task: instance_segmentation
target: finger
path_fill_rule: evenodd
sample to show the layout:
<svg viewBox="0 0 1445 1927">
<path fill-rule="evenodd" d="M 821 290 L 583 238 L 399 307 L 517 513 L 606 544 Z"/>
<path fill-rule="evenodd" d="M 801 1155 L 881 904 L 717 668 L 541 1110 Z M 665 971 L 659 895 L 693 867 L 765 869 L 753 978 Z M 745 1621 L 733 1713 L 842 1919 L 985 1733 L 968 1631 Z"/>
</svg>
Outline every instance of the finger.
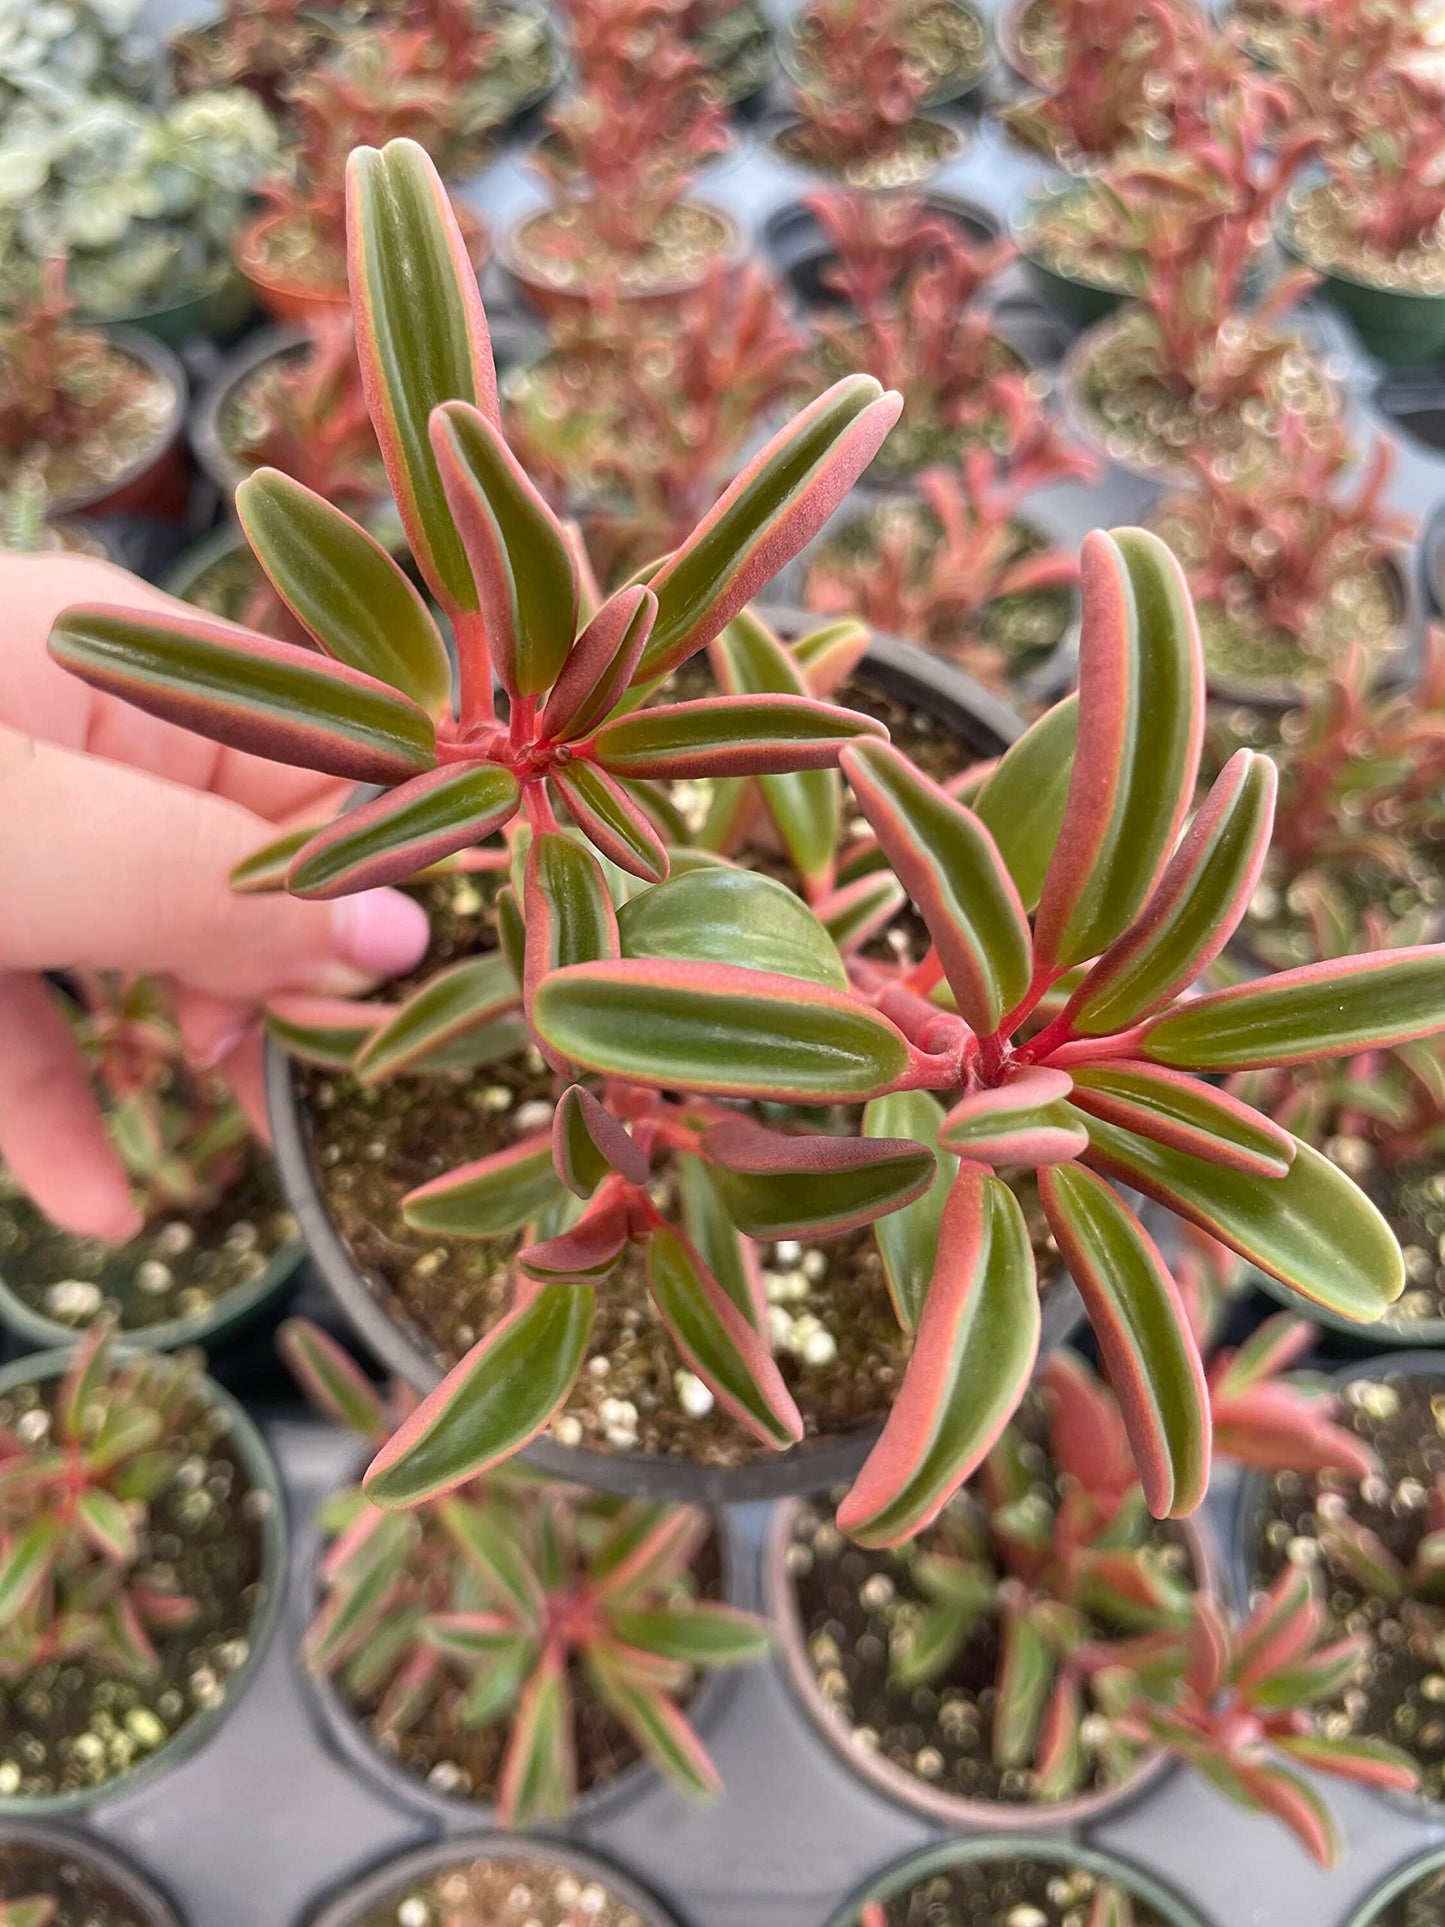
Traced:
<svg viewBox="0 0 1445 1927">
<path fill-rule="evenodd" d="M 163 611 L 185 606 L 113 564 L 95 558 L 0 555 L 0 581 L 6 618 L 5 675 L 0 687 L 0 722 L 55 745 L 90 752 L 201 790 L 214 790 L 271 821 L 310 813 L 320 821 L 334 813 L 339 789 L 332 779 L 220 747 L 180 727 L 151 717 L 119 700 L 91 689 L 51 660 L 45 645 L 56 616 L 73 604 L 100 601 Z"/>
<path fill-rule="evenodd" d="M 210 1072 L 236 1050 L 255 1022 L 252 1004 L 232 998 L 223 998 L 179 984 L 169 987 L 169 1000 L 187 1062 L 198 1072 Z"/>
<path fill-rule="evenodd" d="M 220 1073 L 228 1084 L 246 1116 L 257 1139 L 269 1148 L 271 1143 L 268 1107 L 265 1090 L 263 1039 L 258 1025 L 253 1025 L 238 1045 L 219 1067 Z"/>
<path fill-rule="evenodd" d="M 267 840 L 269 827 L 235 803 L 147 776 L 134 769 L 0 732 L 0 900 L 25 908 L 0 922 L 0 969 L 104 968 L 172 975 L 191 989 L 252 1005 L 280 989 L 300 987 L 345 996 L 415 966 L 425 951 L 428 923 L 419 905 L 395 890 L 374 890 L 324 905 L 284 895 L 235 896 L 227 879 L 236 862 Z"/>
<path fill-rule="evenodd" d="M 142 1223 L 125 1171 L 109 1140 L 86 1066 L 56 999 L 39 977 L 0 973 L 0 1156 L 24 1191 L 52 1221 L 75 1234 L 122 1242 L 138 1234 Z"/>
</svg>

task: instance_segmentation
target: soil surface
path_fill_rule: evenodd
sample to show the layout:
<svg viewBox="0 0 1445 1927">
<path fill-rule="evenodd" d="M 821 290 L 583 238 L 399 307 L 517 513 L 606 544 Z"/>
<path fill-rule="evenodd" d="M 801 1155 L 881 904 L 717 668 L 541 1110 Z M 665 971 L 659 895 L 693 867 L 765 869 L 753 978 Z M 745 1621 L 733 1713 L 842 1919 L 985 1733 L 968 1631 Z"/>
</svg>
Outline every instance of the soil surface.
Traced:
<svg viewBox="0 0 1445 1927">
<path fill-rule="evenodd" d="M 428 1179 L 550 1127 L 555 1081 L 531 1048 L 508 1060 L 459 1078 L 400 1078 L 366 1089 L 346 1075 L 298 1065 L 295 1072 L 313 1163 L 330 1214 L 368 1284 L 409 1338 L 443 1365 L 454 1363 L 511 1306 L 513 1257 L 522 1240 L 444 1240 L 412 1230 L 401 1218 L 401 1197 Z M 828 1239 L 764 1245 L 760 1252 L 774 1348 L 811 1440 L 840 1436 L 880 1422 L 889 1409 L 906 1361 L 906 1343 L 894 1318 L 875 1244 L 867 1229 Z M 682 1363 L 647 1294 L 642 1265 L 632 1252 L 601 1285 L 588 1359 L 550 1435 L 566 1446 L 676 1456 L 704 1465 L 738 1466 L 770 1453 L 717 1408 Z M 390 989 L 398 998 L 442 966 L 497 945 L 485 877 L 452 876 L 424 886 L 434 942 L 420 971 Z M 957 772 L 968 754 L 940 723 L 873 689 L 851 685 L 839 699 L 878 714 L 917 763 L 938 780 Z M 1041 1278 L 1058 1264 L 1036 1205 L 1025 1202 L 1036 1231 Z M 806 1113 L 816 1129 L 845 1128 L 854 1114 L 841 1107 Z M 900 919 L 900 942 L 915 944 L 911 917 Z"/>
<path fill-rule="evenodd" d="M 1445 237 L 1437 231 L 1402 253 L 1389 253 L 1370 244 L 1357 233 L 1353 214 L 1364 211 L 1358 203 L 1353 206 L 1334 181 L 1326 180 L 1302 191 L 1293 202 L 1289 222 L 1290 244 L 1311 267 L 1326 273 L 1337 273 L 1386 291 L 1431 296 L 1445 296 Z"/>
<path fill-rule="evenodd" d="M 79 1859 L 60 1859 L 48 1848 L 21 1842 L 0 1841 L 0 1905 L 8 1901 L 44 1897 L 57 1904 L 53 1927 L 148 1927 L 148 1918 L 98 1869 Z"/>
<path fill-rule="evenodd" d="M 1112 1892 L 1113 1886 L 1085 1869 L 1021 1858 L 1008 1857 L 967 1863 L 933 1877 L 884 1904 L 886 1927 L 1086 1927 L 1101 1889 Z M 1157 1911 L 1130 1894 L 1132 1927 L 1168 1927 Z"/>
<path fill-rule="evenodd" d="M 1023 251 L 1062 277 L 1121 295 L 1129 291 L 1131 281 L 1131 263 L 1112 241 L 1113 224 L 1098 197 L 1085 185 L 1050 197 L 1029 211 L 1023 235 Z"/>
<path fill-rule="evenodd" d="M 789 165 L 827 174 L 846 187 L 878 191 L 917 187 L 960 150 L 964 138 L 957 128 L 940 121 L 919 117 L 903 126 L 886 152 L 840 158 L 830 147 L 825 135 L 803 120 L 790 123 L 771 135 L 771 144 L 778 157 Z"/>
<path fill-rule="evenodd" d="M 354 1927 L 573 1927 L 579 1916 L 591 1927 L 645 1927 L 640 1917 L 600 1883 L 563 1868 L 503 1857 L 464 1861 L 422 1881 L 401 1886 L 381 1904 L 354 1916 Z"/>
<path fill-rule="evenodd" d="M 14 1295 L 39 1314 L 79 1331 L 105 1310 L 116 1314 L 122 1331 L 141 1329 L 177 1319 L 199 1317 L 222 1307 L 227 1296 L 255 1285 L 282 1248 L 298 1236 L 296 1222 L 284 1205 L 269 1156 L 254 1146 L 246 1151 L 242 1174 L 210 1208 L 192 1215 L 176 1212 L 149 1224 L 139 1237 L 120 1247 L 61 1231 L 37 1210 L 0 1167 L 0 1276 Z"/>
<path fill-rule="evenodd" d="M 14 454 L 0 454 L 0 496 L 22 477 L 39 478 L 51 513 L 58 514 L 128 477 L 132 471 L 161 456 L 176 422 L 176 396 L 166 379 L 119 347 L 110 347 L 93 377 L 98 384 L 108 379 L 133 390 L 98 428 L 60 445 L 32 445 Z"/>
<path fill-rule="evenodd" d="M 732 232 L 719 214 L 708 208 L 683 199 L 666 212 L 653 231 L 646 246 L 638 255 L 601 262 L 588 238 L 586 204 L 549 209 L 526 219 L 515 233 L 512 241 L 525 272 L 555 294 L 585 297 L 603 272 L 621 295 L 637 297 L 697 286 L 732 244 Z"/>
<path fill-rule="evenodd" d="M 1320 1520 L 1347 1515 L 1370 1530 L 1407 1567 L 1428 1530 L 1427 1504 L 1434 1483 L 1445 1476 L 1445 1378 L 1389 1374 L 1355 1380 L 1341 1389 L 1340 1419 L 1381 1455 L 1382 1473 L 1357 1483 L 1332 1473 L 1313 1480 L 1280 1473 L 1266 1482 L 1247 1551 L 1257 1584 L 1267 1584 L 1288 1561 L 1320 1572 L 1332 1637 L 1364 1631 L 1374 1636 L 1374 1651 L 1354 1681 L 1320 1719 L 1326 1737 L 1374 1736 L 1388 1740 L 1413 1756 L 1422 1773 L 1422 1791 L 1433 1800 L 1445 1798 L 1445 1612 L 1408 1599 L 1393 1605 L 1374 1597 L 1330 1560 L 1319 1544 Z"/>
<path fill-rule="evenodd" d="M 230 1679 L 249 1657 L 251 1630 L 263 1600 L 261 1520 L 274 1502 L 270 1494 L 252 1487 L 237 1453 L 225 1436 L 230 1421 L 224 1411 L 197 1401 L 161 1443 L 177 1455 L 171 1480 L 150 1505 L 144 1571 L 164 1587 L 195 1599 L 200 1610 L 190 1626 L 152 1634 L 160 1663 L 156 1676 L 135 1680 L 70 1662 L 47 1664 L 17 1681 L 0 1679 L 0 1797 L 48 1795 L 102 1786 L 143 1762 L 199 1714 L 224 1702 Z M 48 1412 L 56 1381 L 18 1387 L 0 1396 L 0 1422 L 29 1434 L 40 1411 Z"/>
</svg>

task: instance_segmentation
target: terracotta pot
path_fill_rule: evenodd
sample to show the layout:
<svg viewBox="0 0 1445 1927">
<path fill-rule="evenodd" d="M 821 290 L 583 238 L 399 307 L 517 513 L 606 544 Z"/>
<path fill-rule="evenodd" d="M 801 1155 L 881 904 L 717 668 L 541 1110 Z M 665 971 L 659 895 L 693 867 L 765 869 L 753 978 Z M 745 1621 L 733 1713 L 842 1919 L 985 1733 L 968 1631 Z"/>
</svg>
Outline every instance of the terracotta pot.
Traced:
<svg viewBox="0 0 1445 1927">
<path fill-rule="evenodd" d="M 182 436 L 189 388 L 184 368 L 171 350 L 150 334 L 128 327 L 107 327 L 102 331 L 111 342 L 144 367 L 168 390 L 168 411 L 151 447 L 138 453 L 120 477 L 80 495 L 58 499 L 50 506 L 57 515 L 107 516 L 125 514 L 169 522 L 180 521 L 185 515 L 189 493 Z"/>
<path fill-rule="evenodd" d="M 272 320 L 283 325 L 300 324 L 338 310 L 349 310 L 350 299 L 345 277 L 333 284 L 323 284 L 290 275 L 274 263 L 267 243 L 285 224 L 286 214 L 273 210 L 262 213 L 243 227 L 234 241 L 235 264 Z M 485 224 L 468 206 L 453 202 L 472 264 L 479 271 L 490 256 L 490 237 Z"/>
<path fill-rule="evenodd" d="M 796 1699 L 834 1755 L 877 1790 L 923 1818 L 952 1830 L 991 1831 L 1007 1836 L 1026 1835 L 1041 1828 L 1071 1829 L 1094 1822 L 1130 1803 L 1171 1769 L 1172 1763 L 1164 1753 L 1146 1754 L 1128 1778 L 1116 1785 L 1054 1803 L 1011 1804 L 965 1798 L 942 1791 L 854 1742 L 854 1729 L 840 1711 L 819 1690 L 807 1650 L 806 1637 L 786 1559 L 799 1506 L 798 1499 L 787 1499 L 775 1509 L 764 1550 L 765 1607 L 775 1630 L 776 1651 Z M 1199 1516 L 1174 1522 L 1185 1538 L 1199 1591 L 1212 1595 L 1218 1592 L 1218 1560 Z"/>
</svg>

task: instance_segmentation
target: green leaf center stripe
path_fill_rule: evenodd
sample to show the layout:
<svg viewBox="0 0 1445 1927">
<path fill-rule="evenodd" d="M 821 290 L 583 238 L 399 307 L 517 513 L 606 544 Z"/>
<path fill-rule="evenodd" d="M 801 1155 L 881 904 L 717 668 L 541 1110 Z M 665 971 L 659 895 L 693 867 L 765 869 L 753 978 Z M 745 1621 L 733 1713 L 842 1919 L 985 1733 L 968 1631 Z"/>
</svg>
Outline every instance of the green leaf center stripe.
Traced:
<svg viewBox="0 0 1445 1927">
<path fill-rule="evenodd" d="M 295 857 L 287 879 L 291 891 L 302 896 L 326 896 L 368 885 L 398 881 L 486 837 L 508 820 L 520 805 L 521 787 L 513 771 L 495 764 L 468 764 L 436 770 L 351 811 L 311 839 Z"/>
<path fill-rule="evenodd" d="M 858 738 L 884 736 L 884 726 L 869 717 L 806 697 L 773 696 L 745 698 L 705 698 L 635 712 L 605 725 L 592 741 L 591 755 L 615 775 L 658 778 L 727 774 L 754 775 L 818 766 L 836 760 L 836 748 Z"/>
<path fill-rule="evenodd" d="M 780 881 L 758 872 L 710 867 L 680 873 L 661 885 L 630 899 L 618 912 L 618 927 L 624 957 L 713 962 L 809 980 L 845 991 L 847 974 L 831 937 L 804 903 Z"/>
</svg>

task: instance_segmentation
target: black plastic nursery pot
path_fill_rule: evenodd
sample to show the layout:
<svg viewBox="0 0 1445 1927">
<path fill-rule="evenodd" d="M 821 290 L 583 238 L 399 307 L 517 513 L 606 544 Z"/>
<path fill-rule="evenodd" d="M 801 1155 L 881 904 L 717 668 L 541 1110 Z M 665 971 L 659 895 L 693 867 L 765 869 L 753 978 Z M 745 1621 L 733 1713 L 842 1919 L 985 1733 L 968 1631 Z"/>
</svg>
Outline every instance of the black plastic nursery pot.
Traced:
<svg viewBox="0 0 1445 1927">
<path fill-rule="evenodd" d="M 203 1376 L 198 1382 L 198 1397 L 224 1420 L 222 1435 L 244 1473 L 250 1495 L 254 1495 L 259 1549 L 258 1598 L 247 1629 L 245 1654 L 228 1672 L 223 1691 L 193 1712 L 170 1738 L 101 1784 L 44 1794 L 9 1792 L 0 1783 L 0 1822 L 28 1824 L 33 1816 L 76 1818 L 101 1805 L 135 1792 L 195 1755 L 228 1716 L 257 1673 L 280 1615 L 286 1588 L 289 1533 L 280 1476 L 269 1448 L 239 1402 L 212 1380 Z M 69 1351 L 52 1351 L 23 1357 L 0 1369 L 0 1394 L 59 1378 L 70 1361 Z M 0 1762 L 7 1737 L 0 1730 Z"/>
<path fill-rule="evenodd" d="M 774 274 L 785 282 L 799 302 L 808 310 L 843 306 L 843 297 L 830 286 L 824 276 L 834 256 L 817 215 L 801 201 L 793 201 L 770 214 L 764 225 L 761 244 Z M 1000 230 L 997 220 L 978 204 L 957 196 L 939 192 L 924 196 L 925 211 L 953 223 L 970 243 L 985 244 L 997 238 Z"/>
<path fill-rule="evenodd" d="M 871 1904 L 904 1901 L 925 1883 L 954 1871 L 986 1867 L 990 1863 L 1031 1863 L 1066 1874 L 1072 1873 L 1108 1881 L 1123 1888 L 1132 1901 L 1152 1911 L 1147 1927 L 1204 1927 L 1199 1917 L 1180 1897 L 1151 1874 L 1097 1848 L 1030 1832 L 951 1841 L 922 1851 L 896 1864 L 852 1898 L 832 1920 L 828 1927 L 863 1927 L 864 1909 Z M 1021 1895 L 1000 1895 L 1004 1905 L 1018 1901 L 1018 1917 L 1041 1927 L 1054 1926 Z M 952 1912 L 919 1911 L 918 1922 L 954 1922 L 958 1917 Z M 1007 1923 L 1016 1917 L 995 1912 L 991 1919 Z"/>
<path fill-rule="evenodd" d="M 167 407 L 150 440 L 114 479 L 52 499 L 50 509 L 56 515 L 133 516 L 161 522 L 177 522 L 185 513 L 187 494 L 184 454 L 181 441 L 188 401 L 188 380 L 178 357 L 160 340 L 136 327 L 108 326 L 102 330 L 110 342 L 132 360 L 141 364 L 168 396 Z"/>
<path fill-rule="evenodd" d="M 1241 1482 L 1237 1492 L 1232 1523 L 1230 1558 L 1236 1595 L 1242 1606 L 1247 1606 L 1257 1587 L 1262 1524 L 1269 1497 L 1270 1474 L 1252 1471 Z M 1384 1352 L 1336 1371 L 1326 1382 L 1338 1391 L 1357 1381 L 1389 1377 L 1437 1380 L 1445 1393 L 1445 1351 L 1421 1350 Z M 1369 1797 L 1408 1814 L 1438 1820 L 1442 1812 L 1442 1803 L 1426 1794 L 1369 1789 Z"/>
<path fill-rule="evenodd" d="M 808 1649 L 807 1633 L 788 1563 L 800 1502 L 789 1498 L 777 1506 L 770 1522 L 762 1561 L 766 1613 L 774 1629 L 778 1657 L 795 1699 L 836 1758 L 885 1797 L 952 1834 L 977 1831 L 1011 1837 L 1042 1829 L 1073 1830 L 1095 1823 L 1133 1803 L 1172 1769 L 1170 1760 L 1160 1752 L 1143 1757 L 1133 1772 L 1115 1785 L 1047 1804 L 978 1799 L 951 1793 L 898 1766 L 875 1747 L 859 1745 L 857 1730 L 821 1690 Z M 1205 1519 L 1200 1515 L 1175 1522 L 1187 1549 L 1199 1592 L 1214 1596 L 1221 1590 L 1220 1563 Z M 920 1727 L 926 1739 L 928 1730 L 920 1718 Z"/>
<path fill-rule="evenodd" d="M 422 1816 L 444 1837 L 463 1835 L 496 1825 L 495 1806 L 483 1799 L 445 1791 L 410 1770 L 376 1742 L 331 1677 L 310 1671 L 298 1654 L 296 1662 L 308 1708 L 328 1750 L 353 1773 L 380 1791 L 397 1808 Z M 560 1834 L 611 1817 L 659 1782 L 658 1772 L 643 1756 L 612 1777 L 580 1790 L 571 1814 L 555 1825 Z M 745 1577 L 748 1562 L 735 1542 L 734 1529 L 724 1509 L 711 1513 L 719 1576 L 716 1598 L 743 1609 L 749 1607 Z M 683 1706 L 688 1722 L 705 1740 L 726 1706 L 734 1677 L 728 1671 L 699 1674 L 693 1693 Z M 318 1537 L 299 1583 L 308 1619 L 317 1607 L 319 1564 L 325 1548 Z M 358 1459 L 347 1485 L 357 1483 L 365 1467 L 365 1457 Z M 540 1828 L 550 1839 L 552 1825 Z"/>
<path fill-rule="evenodd" d="M 1385 1927 L 1393 1903 L 1420 1898 L 1423 1907 L 1425 1896 L 1416 1896 L 1415 1890 L 1436 1878 L 1427 1895 L 1438 1911 L 1397 1913 L 1390 1921 L 1390 1927 L 1426 1927 L 1426 1923 L 1445 1917 L 1445 1847 L 1434 1847 L 1411 1860 L 1394 1872 L 1342 1923 L 1342 1927 Z"/>
<path fill-rule="evenodd" d="M 97 1927 L 182 1927 L 180 1916 L 159 1889 L 117 1851 L 88 1834 L 82 1836 L 53 1824 L 0 1817 L 0 1907 L 8 1900 L 42 1897 L 58 1902 L 61 1927 L 70 1920 L 97 1923 Z"/>
<path fill-rule="evenodd" d="M 1374 392 L 1375 405 L 1408 440 L 1436 453 L 1445 452 L 1445 377 L 1436 371 L 1396 371 L 1383 374 Z"/>
<path fill-rule="evenodd" d="M 332 1217 L 312 1160 L 309 1130 L 290 1060 L 274 1043 L 268 1047 L 266 1081 L 274 1150 L 284 1191 L 318 1269 L 358 1336 L 389 1371 L 425 1395 L 443 1376 L 444 1362 L 377 1277 L 360 1269 Z M 876 1423 L 735 1465 L 703 1465 L 681 1456 L 636 1451 L 608 1452 L 539 1436 L 521 1454 L 525 1462 L 543 1471 L 593 1487 L 712 1505 L 822 1491 L 852 1478 L 870 1451 L 879 1428 Z M 961 749 L 980 759 L 996 756 L 1022 727 L 1010 708 L 952 666 L 900 642 L 878 639 L 859 673 L 884 694 L 912 705 L 957 739 Z M 1044 1297 L 1044 1348 L 1063 1343 L 1082 1318 L 1081 1304 L 1072 1283 L 1061 1272 Z M 812 620 L 789 610 L 762 611 L 780 632 L 789 635 Z"/>
<path fill-rule="evenodd" d="M 588 1906 L 586 1918 L 599 1920 L 601 1927 L 677 1927 L 663 1907 L 629 1876 L 600 1857 L 573 1846 L 520 1836 L 484 1834 L 432 1844 L 396 1857 L 349 1884 L 307 1917 L 303 1927 L 386 1927 L 406 1917 L 400 1911 L 408 1897 L 450 1870 L 486 1862 L 521 1870 L 525 1897 L 496 1896 L 485 1910 L 460 1916 L 486 1922 L 486 1927 L 567 1927 L 579 1902 L 579 1888 L 599 1888 L 604 1897 L 599 1907 Z M 564 1877 L 548 1897 L 536 1894 L 538 1880 L 550 1872 Z M 417 1910 L 420 1920 L 430 1922 L 434 1914 Z"/>
</svg>

